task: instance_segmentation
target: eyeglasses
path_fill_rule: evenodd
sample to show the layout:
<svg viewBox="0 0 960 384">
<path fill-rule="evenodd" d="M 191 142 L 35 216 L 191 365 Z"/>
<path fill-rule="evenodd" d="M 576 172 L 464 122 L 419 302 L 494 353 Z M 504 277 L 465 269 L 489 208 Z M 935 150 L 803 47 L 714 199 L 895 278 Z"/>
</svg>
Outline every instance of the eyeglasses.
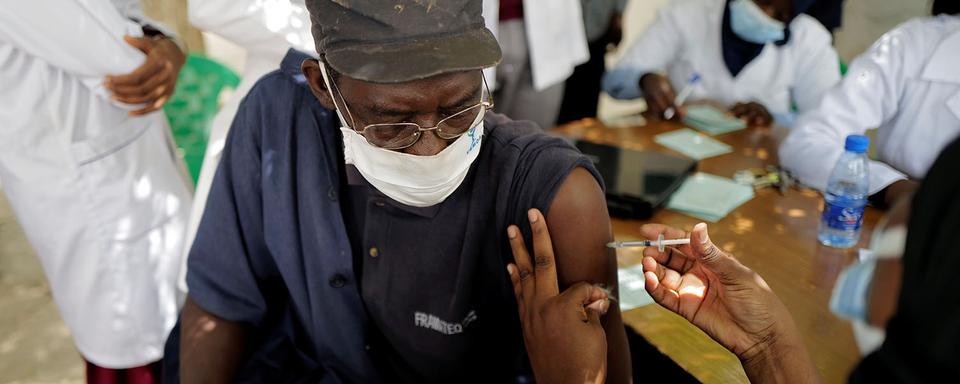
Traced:
<svg viewBox="0 0 960 384">
<path fill-rule="evenodd" d="M 484 91 L 487 99 L 442 119 L 433 127 L 423 127 L 416 123 L 409 122 L 395 123 L 383 123 L 366 125 L 358 132 L 365 137 L 370 144 L 385 149 L 396 150 L 409 147 L 416 143 L 425 131 L 434 131 L 438 137 L 447 140 L 452 140 L 461 136 L 474 126 L 474 121 L 479 117 L 477 116 L 494 107 L 493 100 L 485 79 L 483 79 Z M 351 121 L 354 122 L 353 116 L 335 82 L 331 80 L 333 87 L 337 92 Z"/>
</svg>

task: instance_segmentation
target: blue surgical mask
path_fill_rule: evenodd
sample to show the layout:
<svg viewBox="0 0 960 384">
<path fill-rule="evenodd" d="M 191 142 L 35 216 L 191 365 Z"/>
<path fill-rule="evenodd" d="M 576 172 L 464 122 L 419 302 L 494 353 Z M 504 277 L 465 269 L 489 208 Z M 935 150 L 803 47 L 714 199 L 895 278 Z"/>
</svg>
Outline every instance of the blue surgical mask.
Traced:
<svg viewBox="0 0 960 384">
<path fill-rule="evenodd" d="M 830 309 L 834 314 L 852 321 L 855 341 L 863 357 L 880 347 L 885 338 L 885 330 L 869 324 L 867 320 L 869 293 L 877 262 L 877 258 L 871 258 L 865 261 L 849 266 L 840 274 L 834 288 L 830 301 Z"/>
<path fill-rule="evenodd" d="M 888 221 L 886 217 L 877 224 L 871 237 L 870 250 L 860 249 L 860 257 L 863 261 L 845 268 L 838 278 L 830 300 L 830 311 L 850 321 L 853 327 L 854 338 L 863 357 L 867 355 L 880 347 L 885 339 L 885 329 L 869 324 L 867 317 L 869 309 L 870 290 L 873 282 L 878 259 L 898 258 L 902 257 L 907 234 L 906 227 L 900 224 L 888 228 Z"/>
<path fill-rule="evenodd" d="M 735 34 L 746 41 L 758 44 L 763 44 L 782 40 L 786 37 L 784 31 L 786 27 L 784 23 L 769 16 L 758 6 L 751 0 L 733 0 L 729 5 L 731 27 Z"/>
<path fill-rule="evenodd" d="M 840 274 L 834 288 L 830 302 L 830 308 L 832 312 L 845 319 L 867 321 L 868 296 L 876 266 L 876 258 L 871 259 L 848 266 Z"/>
</svg>

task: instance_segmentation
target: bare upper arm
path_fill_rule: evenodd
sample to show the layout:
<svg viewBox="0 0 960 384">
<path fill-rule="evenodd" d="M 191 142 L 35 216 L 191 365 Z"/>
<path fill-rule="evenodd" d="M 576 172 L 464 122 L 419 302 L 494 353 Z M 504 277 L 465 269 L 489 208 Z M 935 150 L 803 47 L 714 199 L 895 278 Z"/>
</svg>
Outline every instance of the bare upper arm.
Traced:
<svg viewBox="0 0 960 384">
<path fill-rule="evenodd" d="M 605 246 L 612 238 L 612 232 L 604 196 L 599 184 L 590 172 L 578 166 L 567 177 L 561 185 L 550 206 L 546 219 L 555 251 L 559 282 L 562 289 L 580 281 L 605 284 L 612 284 L 616 282 L 616 263 L 615 254 Z"/>
<path fill-rule="evenodd" d="M 223 319 L 207 311 L 188 297 L 181 314 L 180 363 L 180 383 L 230 383 L 242 362 L 246 339 L 247 327 L 244 323 L 233 322 Z"/>
<path fill-rule="evenodd" d="M 605 245 L 612 240 L 612 229 L 604 195 L 597 181 L 590 172 L 578 166 L 564 180 L 550 205 L 546 220 L 553 244 L 559 284 L 561 291 L 580 281 L 603 284 L 610 289 L 613 297 L 618 297 L 616 253 Z M 632 379 L 630 353 L 618 304 L 613 301 L 608 311 L 601 319 L 608 343 L 608 362 L 607 383 L 630 383 Z"/>
</svg>

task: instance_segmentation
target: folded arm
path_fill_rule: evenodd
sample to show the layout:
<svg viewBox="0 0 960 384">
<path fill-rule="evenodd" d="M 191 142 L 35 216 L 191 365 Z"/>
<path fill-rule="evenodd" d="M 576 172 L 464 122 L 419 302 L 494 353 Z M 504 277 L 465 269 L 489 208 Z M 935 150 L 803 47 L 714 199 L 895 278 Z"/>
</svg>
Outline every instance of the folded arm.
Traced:
<svg viewBox="0 0 960 384">
<path fill-rule="evenodd" d="M 102 1 L 50 0 L 32 0 L 28 1 L 9 2 L 0 8 L 0 42 L 7 43 L 28 54 L 80 78 L 91 89 L 101 89 L 104 76 L 132 71 L 144 61 L 145 55 L 124 41 L 124 35 L 138 36 L 142 34 L 141 26 L 124 17 L 111 3 Z"/>
<path fill-rule="evenodd" d="M 818 108 L 801 117 L 779 149 L 780 162 L 805 184 L 823 191 L 834 165 L 842 153 L 845 137 L 851 134 L 862 134 L 871 128 L 880 127 L 898 114 L 899 97 L 904 83 L 902 67 L 904 56 L 903 43 L 893 43 L 884 40 L 895 37 L 886 36 L 876 43 L 872 49 L 855 60 L 846 76 L 839 85 L 826 92 Z M 904 174 L 881 162 L 870 161 L 870 194 L 876 193 L 896 181 L 906 179 Z"/>
</svg>

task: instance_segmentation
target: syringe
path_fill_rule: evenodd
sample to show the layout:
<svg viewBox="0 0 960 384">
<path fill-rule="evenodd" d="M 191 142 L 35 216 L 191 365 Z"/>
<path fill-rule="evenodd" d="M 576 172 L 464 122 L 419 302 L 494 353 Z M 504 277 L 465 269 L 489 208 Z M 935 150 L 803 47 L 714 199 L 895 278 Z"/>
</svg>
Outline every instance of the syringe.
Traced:
<svg viewBox="0 0 960 384">
<path fill-rule="evenodd" d="M 682 239 L 665 239 L 661 233 L 657 240 L 622 241 L 616 241 L 608 243 L 606 247 L 617 249 L 617 248 L 640 247 L 647 247 L 656 246 L 660 252 L 664 251 L 666 245 L 679 245 L 690 244 L 690 238 Z"/>
</svg>

